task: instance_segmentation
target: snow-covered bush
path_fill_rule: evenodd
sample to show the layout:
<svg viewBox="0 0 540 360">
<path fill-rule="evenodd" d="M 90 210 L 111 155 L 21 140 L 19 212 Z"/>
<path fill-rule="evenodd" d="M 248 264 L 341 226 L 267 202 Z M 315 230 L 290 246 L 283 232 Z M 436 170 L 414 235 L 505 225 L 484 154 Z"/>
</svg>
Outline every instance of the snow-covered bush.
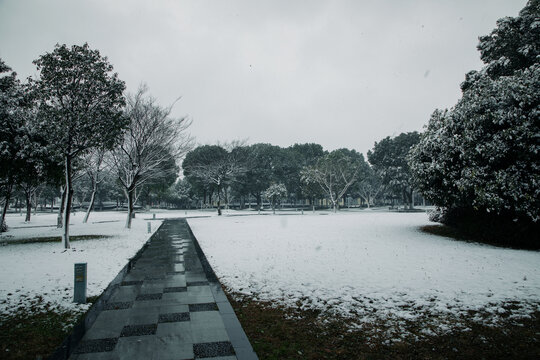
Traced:
<svg viewBox="0 0 540 360">
<path fill-rule="evenodd" d="M 413 148 L 409 157 L 410 165 L 416 184 L 425 197 L 438 206 L 446 209 L 444 222 L 457 224 L 461 221 L 469 221 L 472 213 L 487 220 L 490 225 L 499 225 L 501 218 L 505 224 L 520 224 L 529 229 L 538 228 L 540 217 L 540 59 L 539 51 L 540 31 L 538 24 L 540 1 L 533 1 L 528 4 L 517 19 L 505 18 L 498 22 L 499 28 L 493 31 L 491 36 L 482 37 L 479 46 L 483 60 L 488 63 L 481 71 L 468 73 L 465 81 L 462 85 L 463 95 L 453 109 L 434 112 L 418 145 Z M 509 36 L 524 43 L 510 46 L 505 42 Z M 506 65 L 503 71 L 497 66 L 502 60 Z M 526 48 L 528 52 L 526 59 L 519 52 Z M 505 62 L 511 56 L 514 60 Z"/>
<path fill-rule="evenodd" d="M 264 191 L 263 196 L 267 199 L 268 199 L 271 204 L 273 210 L 275 211 L 275 208 L 281 199 L 287 196 L 287 191 L 285 185 L 281 184 L 272 184 L 268 189 Z"/>
<path fill-rule="evenodd" d="M 442 222 L 443 211 L 444 210 L 438 207 L 437 208 L 433 210 L 428 213 L 428 217 L 431 222 Z"/>
<path fill-rule="evenodd" d="M 540 144 L 538 140 L 540 133 L 540 64 L 512 75 L 493 80 L 486 76 L 481 77 L 469 90 L 464 93 L 463 97 L 451 111 L 435 111 L 418 146 L 414 147 L 411 153 L 411 167 L 419 188 L 424 195 L 438 206 L 447 207 L 470 207 L 496 213 L 509 212 L 536 222 L 540 216 Z"/>
</svg>

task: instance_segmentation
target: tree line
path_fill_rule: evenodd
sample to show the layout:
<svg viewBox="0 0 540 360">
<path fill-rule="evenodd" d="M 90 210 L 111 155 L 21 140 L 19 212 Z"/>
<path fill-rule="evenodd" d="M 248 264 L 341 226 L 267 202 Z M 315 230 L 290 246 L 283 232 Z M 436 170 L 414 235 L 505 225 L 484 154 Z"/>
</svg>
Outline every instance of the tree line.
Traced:
<svg viewBox="0 0 540 360">
<path fill-rule="evenodd" d="M 202 145 L 188 152 L 182 164 L 184 177 L 180 182 L 187 199 L 204 204 L 217 204 L 217 212 L 221 214 L 221 205 L 234 203 L 242 208 L 253 201 L 256 209 L 260 209 L 266 200 L 274 209 L 280 202 L 285 201 L 291 204 L 308 203 L 313 207 L 322 199 L 326 199 L 335 211 L 346 198 L 360 198 L 365 206 L 396 201 L 413 208 L 413 192 L 412 181 L 406 157 L 412 145 L 418 142 L 420 135 L 416 132 L 402 134 L 394 138 L 388 137 L 375 144 L 373 149 L 367 153 L 369 164 L 362 154 L 354 150 L 344 148 L 326 152 L 321 145 L 313 143 L 297 144 L 285 148 L 269 144 L 262 143 L 247 145 L 237 143 L 218 145 Z"/>
</svg>

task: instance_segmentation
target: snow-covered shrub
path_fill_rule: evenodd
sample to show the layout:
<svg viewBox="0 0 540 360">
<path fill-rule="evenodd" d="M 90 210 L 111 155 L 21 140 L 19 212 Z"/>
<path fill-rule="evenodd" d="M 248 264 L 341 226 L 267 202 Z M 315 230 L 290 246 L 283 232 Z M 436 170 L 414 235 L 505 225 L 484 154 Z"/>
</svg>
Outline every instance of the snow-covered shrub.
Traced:
<svg viewBox="0 0 540 360">
<path fill-rule="evenodd" d="M 515 230 L 500 232 L 505 234 L 512 233 L 525 236 L 534 235 L 540 224 L 540 59 L 539 46 L 540 40 L 540 27 L 536 25 L 540 10 L 540 1 L 533 1 L 512 21 L 507 18 L 498 21 L 499 28 L 493 31 L 491 36 L 482 37 L 479 46 L 483 59 L 487 64 L 481 71 L 468 73 L 462 86 L 463 96 L 451 110 L 436 110 L 432 115 L 419 144 L 412 148 L 409 158 L 410 166 L 417 186 L 426 198 L 445 210 L 444 217 L 438 216 L 439 221 L 456 224 L 485 220 L 483 232 L 496 234 L 502 228 Z M 502 61 L 506 66 L 503 71 L 499 63 L 507 57 L 513 61 Z M 520 53 L 527 48 L 527 56 Z M 507 44 L 510 38 L 516 41 Z"/>
<path fill-rule="evenodd" d="M 443 211 L 441 208 L 437 207 L 437 208 L 433 210 L 428 213 L 428 217 L 431 222 L 443 222 L 441 221 L 442 219 Z"/>
<path fill-rule="evenodd" d="M 272 184 L 268 189 L 263 192 L 263 196 L 271 202 L 272 209 L 275 209 L 275 207 L 279 202 L 281 199 L 287 195 L 287 191 L 285 185 L 280 183 L 281 184 Z"/>
</svg>

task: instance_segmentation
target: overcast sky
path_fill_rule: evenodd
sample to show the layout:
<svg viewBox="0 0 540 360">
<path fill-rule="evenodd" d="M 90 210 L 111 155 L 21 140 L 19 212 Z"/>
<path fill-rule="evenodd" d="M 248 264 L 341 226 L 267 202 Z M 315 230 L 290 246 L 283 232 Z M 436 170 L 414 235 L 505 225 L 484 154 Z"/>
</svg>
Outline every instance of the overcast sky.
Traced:
<svg viewBox="0 0 540 360">
<path fill-rule="evenodd" d="M 144 81 L 161 105 L 168 105 L 181 96 L 173 111 L 174 116 L 190 116 L 193 120 L 191 132 L 201 144 L 247 139 L 249 143 L 265 142 L 287 147 L 295 143 L 315 142 L 330 150 L 342 147 L 352 148 L 364 153 L 382 138 L 413 130 L 420 131 L 435 108 L 452 107 L 460 96 L 459 85 L 468 71 L 482 67 L 476 47 L 479 35 L 489 34 L 498 18 L 517 15 L 527 0 L 470 0 L 274 1 L 187 1 L 107 0 L 85 1 L 47 1 L 0 0 L 0 57 L 23 78 L 37 74 L 32 61 L 42 54 L 52 51 L 56 43 L 72 45 L 86 42 L 107 57 L 131 93 Z"/>
</svg>

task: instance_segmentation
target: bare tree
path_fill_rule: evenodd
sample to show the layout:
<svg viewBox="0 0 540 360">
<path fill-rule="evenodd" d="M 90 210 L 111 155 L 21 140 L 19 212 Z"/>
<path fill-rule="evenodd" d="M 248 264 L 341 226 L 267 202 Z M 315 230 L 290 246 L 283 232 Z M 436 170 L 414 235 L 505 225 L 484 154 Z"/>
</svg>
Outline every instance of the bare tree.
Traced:
<svg viewBox="0 0 540 360">
<path fill-rule="evenodd" d="M 126 196 L 128 205 L 128 212 L 125 228 L 131 228 L 131 220 L 134 214 L 133 210 L 142 186 L 150 180 L 155 183 L 179 170 L 174 164 L 180 160 L 192 147 L 192 138 L 186 131 L 192 122 L 186 118 L 171 118 L 170 114 L 172 107 L 164 108 L 157 105 L 155 99 L 147 95 L 147 87 L 142 84 L 135 95 L 129 95 L 125 112 L 130 121 L 128 129 L 125 133 L 122 143 L 112 151 L 109 160 L 116 174 Z"/>
<path fill-rule="evenodd" d="M 383 191 L 384 187 L 382 180 L 379 176 L 371 167 L 367 166 L 365 175 L 362 180 L 358 182 L 357 190 L 360 196 L 366 203 L 368 208 L 373 205 L 376 197 Z"/>
<path fill-rule="evenodd" d="M 96 148 L 91 151 L 83 160 L 85 173 L 87 177 L 90 182 L 91 195 L 89 204 L 84 218 L 82 223 L 87 223 L 90 213 L 93 209 L 95 198 L 97 192 L 98 186 L 104 178 L 100 176 L 104 169 L 105 169 L 104 164 L 105 165 L 104 159 L 106 152 L 106 150 L 102 148 Z"/>
<path fill-rule="evenodd" d="M 356 152 L 345 149 L 340 149 L 331 152 L 320 159 L 316 165 L 304 168 L 301 175 L 302 181 L 307 184 L 316 182 L 328 197 L 333 207 L 336 213 L 339 200 L 344 196 L 351 185 L 357 181 L 361 169 L 365 162 L 362 155 Z"/>
</svg>

